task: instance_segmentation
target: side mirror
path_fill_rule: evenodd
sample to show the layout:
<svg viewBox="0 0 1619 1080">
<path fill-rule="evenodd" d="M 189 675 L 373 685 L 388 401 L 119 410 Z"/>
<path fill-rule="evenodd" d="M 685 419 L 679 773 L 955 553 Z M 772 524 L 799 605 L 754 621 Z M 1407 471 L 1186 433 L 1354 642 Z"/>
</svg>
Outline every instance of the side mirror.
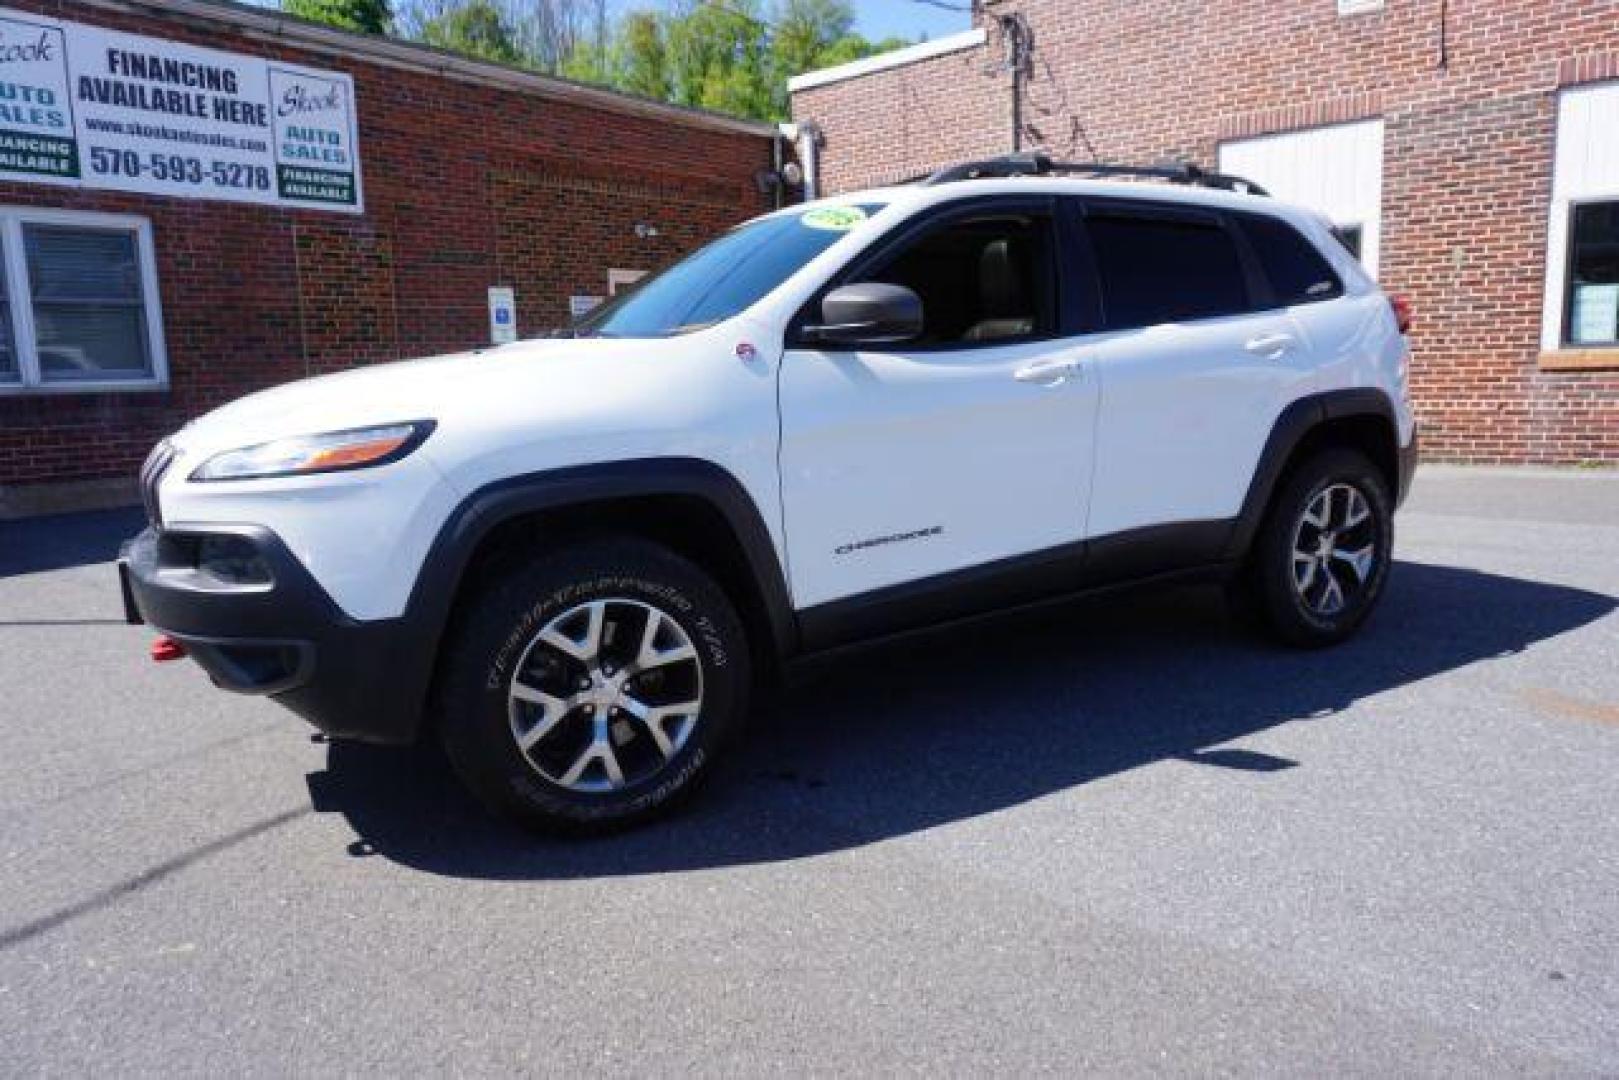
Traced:
<svg viewBox="0 0 1619 1080">
<path fill-rule="evenodd" d="M 843 286 L 827 294 L 821 304 L 822 324 L 805 327 L 805 333 L 812 341 L 844 345 L 870 345 L 899 343 L 916 338 L 922 333 L 924 322 L 923 303 L 915 291 L 903 286 L 879 283 L 863 283 Z"/>
</svg>

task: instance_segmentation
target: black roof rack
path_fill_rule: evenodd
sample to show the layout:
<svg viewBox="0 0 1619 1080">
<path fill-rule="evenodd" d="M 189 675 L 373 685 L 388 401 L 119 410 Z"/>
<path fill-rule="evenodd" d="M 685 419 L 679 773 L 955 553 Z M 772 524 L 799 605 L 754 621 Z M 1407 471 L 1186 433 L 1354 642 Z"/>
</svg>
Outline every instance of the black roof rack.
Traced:
<svg viewBox="0 0 1619 1080">
<path fill-rule="evenodd" d="M 952 166 L 911 180 L 927 187 L 964 180 L 1029 176 L 1048 176 L 1141 177 L 1268 197 L 1268 192 L 1261 186 L 1245 178 L 1205 170 L 1193 164 L 1162 166 L 1142 166 L 1092 162 L 1058 162 L 1043 154 L 1016 154 Z"/>
</svg>

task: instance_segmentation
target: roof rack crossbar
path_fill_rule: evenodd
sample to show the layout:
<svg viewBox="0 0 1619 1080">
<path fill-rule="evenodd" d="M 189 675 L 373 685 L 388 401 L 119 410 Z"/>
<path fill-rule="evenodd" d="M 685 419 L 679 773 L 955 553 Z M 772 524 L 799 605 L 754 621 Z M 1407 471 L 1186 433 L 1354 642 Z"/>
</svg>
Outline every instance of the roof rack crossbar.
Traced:
<svg viewBox="0 0 1619 1080">
<path fill-rule="evenodd" d="M 1193 164 L 1154 166 L 1127 165 L 1099 162 L 1058 162 L 1043 154 L 1016 154 L 951 166 L 912 180 L 927 186 L 976 179 L 1061 175 L 1066 176 L 1112 176 L 1148 178 L 1268 197 L 1268 192 L 1258 184 L 1245 178 L 1206 170 Z"/>
</svg>

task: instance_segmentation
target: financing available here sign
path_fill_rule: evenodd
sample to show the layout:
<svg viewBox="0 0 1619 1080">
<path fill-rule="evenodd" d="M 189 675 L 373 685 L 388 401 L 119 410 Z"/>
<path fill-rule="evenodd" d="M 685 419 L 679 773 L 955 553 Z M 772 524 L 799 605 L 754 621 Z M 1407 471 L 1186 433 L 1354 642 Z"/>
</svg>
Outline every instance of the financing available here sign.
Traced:
<svg viewBox="0 0 1619 1080">
<path fill-rule="evenodd" d="M 153 194 L 361 212 L 363 208 L 353 82 L 349 76 L 33 15 L 0 8 L 0 178 Z"/>
</svg>

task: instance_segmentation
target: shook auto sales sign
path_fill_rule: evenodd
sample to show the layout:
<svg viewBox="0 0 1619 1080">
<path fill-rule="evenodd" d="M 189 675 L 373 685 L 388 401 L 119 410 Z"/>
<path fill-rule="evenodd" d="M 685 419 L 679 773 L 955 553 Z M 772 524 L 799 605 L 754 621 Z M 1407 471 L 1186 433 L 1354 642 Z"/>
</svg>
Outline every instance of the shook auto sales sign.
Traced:
<svg viewBox="0 0 1619 1080">
<path fill-rule="evenodd" d="M 361 212 L 363 208 L 353 85 L 349 76 L 0 9 L 0 178 L 154 194 Z"/>
</svg>

